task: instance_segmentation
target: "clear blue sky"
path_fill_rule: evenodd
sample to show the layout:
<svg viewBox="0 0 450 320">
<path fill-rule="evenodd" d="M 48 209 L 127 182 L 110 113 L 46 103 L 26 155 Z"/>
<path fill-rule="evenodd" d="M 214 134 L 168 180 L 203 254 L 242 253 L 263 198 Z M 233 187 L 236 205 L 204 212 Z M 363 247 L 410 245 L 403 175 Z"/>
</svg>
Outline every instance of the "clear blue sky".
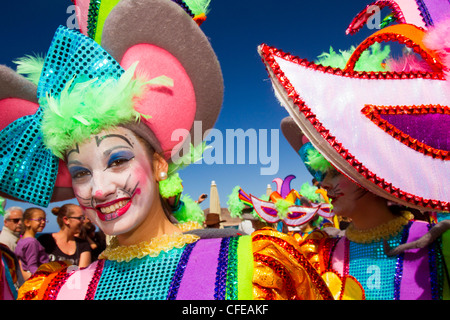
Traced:
<svg viewBox="0 0 450 320">
<path fill-rule="evenodd" d="M 226 207 L 227 198 L 234 186 L 239 185 L 247 192 L 259 196 L 265 193 L 267 184 L 275 185 L 272 180 L 278 177 L 283 178 L 292 173 L 297 177 L 292 183 L 292 188 L 299 188 L 305 182 L 310 182 L 311 178 L 298 157 L 284 138 L 280 129 L 280 121 L 288 114 L 277 102 L 263 64 L 257 52 L 257 46 L 266 43 L 295 55 L 312 60 L 331 46 L 335 49 L 347 49 L 352 45 L 357 45 L 369 34 L 374 31 L 364 29 L 356 36 L 346 36 L 345 31 L 354 16 L 370 2 L 353 0 L 341 1 L 320 0 L 312 1 L 288 0 L 212 0 L 210 13 L 202 28 L 210 40 L 222 66 L 225 84 L 225 94 L 223 108 L 215 126 L 223 135 L 223 164 L 194 164 L 180 172 L 186 192 L 195 199 L 202 193 L 209 193 L 211 181 L 216 181 L 218 188 L 222 207 Z M 11 61 L 26 54 L 37 53 L 46 53 L 55 30 L 60 25 L 65 25 L 71 13 L 66 13 L 68 7 L 72 4 L 70 0 L 40 1 L 1 1 L 0 35 L 2 43 L 0 53 L 0 63 L 14 67 Z M 261 163 L 263 159 L 258 155 L 256 164 L 249 164 L 248 152 L 251 147 L 246 146 L 246 164 L 236 164 L 238 156 L 234 155 L 234 164 L 227 162 L 226 155 L 231 149 L 226 149 L 226 129 L 234 131 L 238 129 L 249 132 L 254 130 L 258 139 L 262 137 L 260 130 L 267 129 L 268 134 L 278 131 L 279 157 L 269 155 L 274 162 L 278 157 L 278 171 L 271 175 L 261 175 L 261 169 L 268 166 Z M 46 209 L 50 222 L 43 232 L 54 232 L 58 230 L 55 217 L 49 211 L 56 204 L 52 204 Z M 202 205 L 203 209 L 210 207 L 207 199 Z M 7 207 L 18 203 L 7 200 Z M 268 139 L 269 151 L 272 141 Z M 21 204 L 24 208 L 30 205 Z"/>
</svg>

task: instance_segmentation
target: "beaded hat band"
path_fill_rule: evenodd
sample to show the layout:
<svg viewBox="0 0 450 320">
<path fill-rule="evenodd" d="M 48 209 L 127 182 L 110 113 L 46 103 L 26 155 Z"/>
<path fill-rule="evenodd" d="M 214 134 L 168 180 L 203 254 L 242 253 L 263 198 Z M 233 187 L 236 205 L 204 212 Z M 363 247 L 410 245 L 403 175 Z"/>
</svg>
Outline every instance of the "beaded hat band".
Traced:
<svg viewBox="0 0 450 320">
<path fill-rule="evenodd" d="M 364 41 L 354 51 L 345 65 L 339 68 L 313 63 L 264 44 L 259 47 L 259 52 L 265 64 L 280 102 L 286 108 L 293 120 L 315 148 L 339 171 L 345 174 L 361 186 L 382 197 L 409 207 L 423 210 L 450 211 L 450 170 L 449 166 L 450 154 L 449 133 L 450 123 L 450 98 L 447 50 L 429 44 L 434 32 L 445 33 L 449 20 L 438 19 L 445 11 L 447 16 L 450 11 L 450 3 L 438 1 L 441 8 L 427 11 L 435 24 L 426 29 L 410 24 L 397 24 L 381 29 Z M 401 42 L 424 61 L 426 68 L 413 68 L 406 71 L 387 71 L 383 72 L 359 71 L 353 70 L 363 52 L 373 44 L 390 41 Z"/>
</svg>

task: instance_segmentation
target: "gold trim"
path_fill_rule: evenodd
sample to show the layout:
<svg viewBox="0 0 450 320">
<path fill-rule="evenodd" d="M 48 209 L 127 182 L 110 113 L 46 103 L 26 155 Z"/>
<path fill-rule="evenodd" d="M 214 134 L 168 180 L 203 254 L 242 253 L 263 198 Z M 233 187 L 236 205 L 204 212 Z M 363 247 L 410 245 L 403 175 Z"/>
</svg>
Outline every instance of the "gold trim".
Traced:
<svg viewBox="0 0 450 320">
<path fill-rule="evenodd" d="M 359 230 L 354 227 L 353 224 L 350 224 L 345 231 L 345 235 L 350 241 L 358 243 L 368 243 L 376 241 L 379 241 L 383 239 L 387 239 L 398 234 L 408 222 L 415 217 L 408 211 L 403 211 L 401 216 L 395 218 L 388 222 L 377 227 L 366 230 Z"/>
<path fill-rule="evenodd" d="M 119 245 L 116 237 L 113 237 L 109 246 L 100 254 L 99 259 L 112 260 L 119 262 L 127 261 L 128 262 L 135 258 L 141 259 L 146 256 L 156 257 L 163 251 L 167 252 L 174 248 L 181 248 L 188 244 L 194 243 L 201 238 L 192 234 L 183 234 L 177 233 L 169 235 L 166 234 L 160 237 L 154 238 L 149 241 L 144 241 L 136 245 L 124 246 Z"/>
</svg>

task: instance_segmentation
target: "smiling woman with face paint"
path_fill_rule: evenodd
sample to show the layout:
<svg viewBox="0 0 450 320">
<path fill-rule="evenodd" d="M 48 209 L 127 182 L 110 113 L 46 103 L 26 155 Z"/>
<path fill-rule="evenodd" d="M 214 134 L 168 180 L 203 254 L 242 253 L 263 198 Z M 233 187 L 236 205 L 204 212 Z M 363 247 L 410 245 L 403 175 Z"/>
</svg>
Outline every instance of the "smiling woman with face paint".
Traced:
<svg viewBox="0 0 450 320">
<path fill-rule="evenodd" d="M 147 144 L 130 130 L 119 126 L 117 129 L 104 131 L 94 137 L 87 143 L 81 144 L 67 153 L 68 168 L 71 175 L 74 192 L 81 206 L 90 219 L 107 234 L 117 236 L 119 243 L 125 245 L 147 240 L 166 234 L 181 231 L 171 223 L 164 209 L 159 196 L 158 182 L 161 172 L 167 173 L 168 164 L 161 156 L 151 151 Z"/>
</svg>

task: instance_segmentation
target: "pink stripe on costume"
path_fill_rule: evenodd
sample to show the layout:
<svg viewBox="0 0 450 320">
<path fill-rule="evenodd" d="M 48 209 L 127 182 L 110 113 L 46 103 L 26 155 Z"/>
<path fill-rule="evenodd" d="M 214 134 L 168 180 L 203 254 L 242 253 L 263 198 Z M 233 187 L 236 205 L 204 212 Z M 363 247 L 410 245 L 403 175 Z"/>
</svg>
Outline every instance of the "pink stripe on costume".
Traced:
<svg viewBox="0 0 450 320">
<path fill-rule="evenodd" d="M 421 16 L 421 13 L 417 6 L 417 4 L 415 0 L 396 0 L 400 7 L 404 16 L 406 23 L 413 24 L 424 29 L 426 26 Z"/>
<path fill-rule="evenodd" d="M 409 250 L 404 253 L 404 257 L 402 279 L 400 286 L 400 300 L 432 300 L 429 261 L 429 251 L 427 247 L 422 249 L 415 249 Z M 428 232 L 428 224 L 426 223 L 416 221 L 411 225 L 407 242 L 415 241 Z"/>
<path fill-rule="evenodd" d="M 87 267 L 87 268 L 75 271 L 66 281 L 61 288 L 59 293 L 57 297 L 58 300 L 84 300 L 86 295 L 89 284 L 95 273 L 98 261 L 96 261 Z"/>
<path fill-rule="evenodd" d="M 343 276 L 344 274 L 345 261 L 346 249 L 346 243 L 345 236 L 338 241 L 338 242 L 335 247 L 335 249 L 332 255 L 331 260 L 331 266 L 333 270 L 337 272 L 341 275 Z"/>
<path fill-rule="evenodd" d="M 219 253 L 222 239 L 205 239 L 198 241 L 192 251 L 186 266 L 183 278 L 181 280 L 176 300 L 214 300 L 216 272 L 217 272 Z"/>
<path fill-rule="evenodd" d="M 1 296 L 1 300 L 15 300 L 8 283 L 5 272 L 9 272 L 10 271 L 6 269 L 2 258 L 0 253 L 0 262 L 2 265 L 1 267 L 0 265 L 1 275 L 1 290 L 2 288 Z"/>
</svg>

